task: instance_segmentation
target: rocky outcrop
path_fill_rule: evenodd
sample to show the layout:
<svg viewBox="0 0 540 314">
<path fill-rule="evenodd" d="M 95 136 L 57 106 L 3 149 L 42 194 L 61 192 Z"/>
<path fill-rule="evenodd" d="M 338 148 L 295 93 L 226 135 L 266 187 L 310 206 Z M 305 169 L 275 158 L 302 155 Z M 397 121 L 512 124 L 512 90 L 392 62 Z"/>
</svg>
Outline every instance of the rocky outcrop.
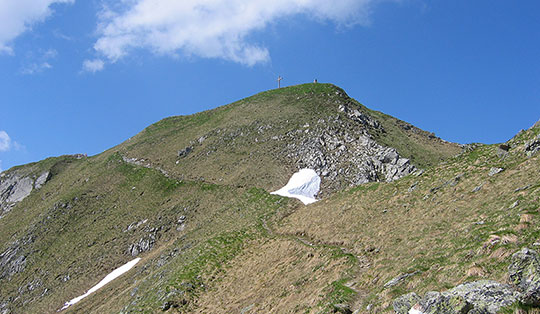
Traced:
<svg viewBox="0 0 540 314">
<path fill-rule="evenodd" d="M 31 193 L 33 189 L 40 189 L 50 178 L 50 171 L 45 171 L 36 176 L 32 174 L 27 174 L 22 171 L 15 171 L 9 172 L 4 172 L 0 174 L 0 218 L 7 212 L 17 203 L 25 199 Z"/>
<path fill-rule="evenodd" d="M 134 257 L 144 252 L 149 251 L 153 248 L 156 242 L 160 236 L 159 232 L 164 228 L 160 227 L 147 227 L 142 231 L 147 234 L 134 243 L 130 244 L 127 253 Z M 130 230 L 134 230 L 133 228 Z"/>
<path fill-rule="evenodd" d="M 404 314 L 408 313 L 411 308 L 419 302 L 420 302 L 422 298 L 412 291 L 411 293 L 406 294 L 401 296 L 397 298 L 393 301 L 393 308 L 395 312 L 400 314 Z"/>
<path fill-rule="evenodd" d="M 11 278 L 15 274 L 21 272 L 25 269 L 27 261 L 27 254 L 28 248 L 34 241 L 35 237 L 30 235 L 20 240 L 13 242 L 4 252 L 0 253 L 0 279 Z"/>
<path fill-rule="evenodd" d="M 535 154 L 540 151 L 540 134 L 539 134 L 536 136 L 537 137 L 530 140 L 525 143 L 525 153 L 528 155 L 526 156 L 531 156 Z"/>
<path fill-rule="evenodd" d="M 287 132 L 283 138 L 278 136 L 277 140 L 284 140 L 287 144 L 285 148 L 286 159 L 295 161 L 298 168 L 307 168 L 314 169 L 323 179 L 327 184 L 336 185 L 335 189 L 339 189 L 338 185 L 352 186 L 374 181 L 383 181 L 390 182 L 414 172 L 416 168 L 408 159 L 401 157 L 394 148 L 382 146 L 375 141 L 370 134 L 369 129 L 375 129 L 384 132 L 379 122 L 367 115 L 346 105 L 340 105 L 339 110 L 345 114 L 332 116 L 322 119 L 311 125 L 305 124 L 302 128 Z"/>
<path fill-rule="evenodd" d="M 512 255 L 512 259 L 509 268 L 509 277 L 511 282 L 518 288 L 521 293 L 520 300 L 523 303 L 529 305 L 540 306 L 540 258 L 537 252 L 528 248 L 524 248 Z"/>
<path fill-rule="evenodd" d="M 393 305 L 394 311 L 399 314 L 430 314 L 434 313 L 453 314 L 497 313 L 503 307 L 509 306 L 518 301 L 529 306 L 540 306 L 540 256 L 535 250 L 524 248 L 512 255 L 511 263 L 508 269 L 511 285 L 504 284 L 489 280 L 481 280 L 460 285 L 450 290 L 441 293 L 437 292 L 428 292 L 422 299 L 414 293 L 406 294 L 394 300 Z"/>
<path fill-rule="evenodd" d="M 183 158 L 187 156 L 188 154 L 192 152 L 193 148 L 193 146 L 189 146 L 183 149 L 178 151 L 178 156 L 179 158 Z"/>
<path fill-rule="evenodd" d="M 407 294 L 395 300 L 393 305 L 396 313 L 403 314 L 411 313 L 420 314 L 449 314 L 496 313 L 503 307 L 511 305 L 518 300 L 519 293 L 511 286 L 488 280 L 481 280 L 460 285 L 450 290 L 441 293 L 432 291 L 425 294 L 424 298 L 420 298 L 414 294 Z"/>
</svg>

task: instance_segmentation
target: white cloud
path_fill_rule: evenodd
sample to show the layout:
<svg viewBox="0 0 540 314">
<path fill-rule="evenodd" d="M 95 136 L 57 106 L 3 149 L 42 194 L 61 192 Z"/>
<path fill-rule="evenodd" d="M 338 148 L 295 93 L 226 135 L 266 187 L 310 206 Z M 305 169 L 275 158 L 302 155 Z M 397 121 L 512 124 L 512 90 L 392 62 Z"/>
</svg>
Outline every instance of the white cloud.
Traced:
<svg viewBox="0 0 540 314">
<path fill-rule="evenodd" d="M 90 72 L 94 73 L 100 71 L 104 69 L 104 61 L 100 59 L 96 59 L 92 60 L 85 60 L 83 63 L 83 71 Z"/>
<path fill-rule="evenodd" d="M 342 26 L 351 26 L 357 24 L 368 24 L 369 12 L 373 4 L 382 0 L 246 0 L 127 0 L 111 5 L 115 8 L 105 7 L 99 15 L 100 21 L 98 28 L 99 37 L 94 46 L 95 50 L 107 58 L 112 63 L 127 55 L 134 49 L 147 49 L 157 54 L 196 56 L 207 58 L 220 58 L 250 66 L 259 63 L 264 63 L 270 59 L 268 50 L 264 47 L 249 42 L 247 37 L 255 31 L 264 29 L 268 24 L 276 22 L 284 18 L 301 14 L 316 21 L 330 21 Z"/>
<path fill-rule="evenodd" d="M 45 70 L 53 68 L 51 64 L 47 62 L 42 62 L 44 63 L 33 63 L 26 66 L 22 68 L 21 73 L 24 74 L 30 75 L 42 72 Z"/>
<path fill-rule="evenodd" d="M 21 70 L 21 73 L 30 75 L 33 74 L 40 73 L 53 67 L 50 62 L 53 59 L 57 58 L 58 52 L 54 49 L 47 49 L 49 50 L 39 52 L 38 56 L 32 53 L 28 53 L 27 58 L 31 61 L 24 65 Z"/>
<path fill-rule="evenodd" d="M 0 131 L 0 152 L 4 152 L 10 150 L 11 148 L 11 139 L 7 133 L 7 132 L 3 131 Z"/>
<path fill-rule="evenodd" d="M 51 5 L 57 3 L 73 3 L 75 0 L 0 0 L 0 53 L 3 52 L 11 54 L 13 53 L 11 43 L 16 37 L 29 30 L 37 23 L 44 21 L 52 12 L 50 8 Z"/>
</svg>

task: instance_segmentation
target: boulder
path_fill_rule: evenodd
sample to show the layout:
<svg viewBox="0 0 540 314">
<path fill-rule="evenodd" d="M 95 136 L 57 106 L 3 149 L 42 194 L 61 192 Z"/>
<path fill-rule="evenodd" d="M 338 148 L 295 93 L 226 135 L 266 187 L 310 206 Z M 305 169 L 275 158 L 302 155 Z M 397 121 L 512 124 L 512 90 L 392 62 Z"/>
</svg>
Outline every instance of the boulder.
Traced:
<svg viewBox="0 0 540 314">
<path fill-rule="evenodd" d="M 418 303 L 414 305 L 409 313 L 438 314 L 466 314 L 475 307 L 462 296 L 441 293 L 431 291 L 433 292 L 427 292 L 425 296 Z"/>
<path fill-rule="evenodd" d="M 408 294 L 400 297 L 394 301 L 394 309 L 396 313 L 425 314 L 495 314 L 503 307 L 510 306 L 518 300 L 519 294 L 512 286 L 488 280 L 480 280 L 474 282 L 466 283 L 444 292 L 429 292 L 414 304 L 410 306 L 417 297 L 413 294 Z"/>
<path fill-rule="evenodd" d="M 178 151 L 178 156 L 179 158 L 183 158 L 187 156 L 188 154 L 192 152 L 193 148 L 192 146 L 189 146 L 183 149 Z"/>
<path fill-rule="evenodd" d="M 489 176 L 493 176 L 505 170 L 502 168 L 493 167 L 491 168 L 490 169 L 490 170 L 488 174 Z"/>
<path fill-rule="evenodd" d="M 509 268 L 509 277 L 511 282 L 518 287 L 521 293 L 520 300 L 523 304 L 540 306 L 540 258 L 537 252 L 531 249 L 524 248 L 521 250 L 513 254 Z"/>
<path fill-rule="evenodd" d="M 535 138 L 530 140 L 525 143 L 525 153 L 528 155 L 526 156 L 531 156 L 535 154 L 539 151 L 540 151 L 540 134 Z"/>
<path fill-rule="evenodd" d="M 401 296 L 397 298 L 393 301 L 393 308 L 396 314 L 408 314 L 410 309 L 416 304 L 421 301 L 421 299 L 416 293 L 412 292 Z"/>
<path fill-rule="evenodd" d="M 389 288 L 398 284 L 407 278 L 415 275 L 419 273 L 419 271 L 413 271 L 415 272 L 402 274 L 392 279 L 386 283 L 384 284 L 384 288 Z"/>
<path fill-rule="evenodd" d="M 459 285 L 443 294 L 454 296 L 463 297 L 468 302 L 473 305 L 474 313 L 497 313 L 500 308 L 511 305 L 517 301 L 519 294 L 512 286 L 489 280 L 480 280 L 473 282 Z"/>
<path fill-rule="evenodd" d="M 48 181 L 50 177 L 50 173 L 49 171 L 45 171 L 35 180 L 34 185 L 35 189 L 39 189 Z"/>
</svg>

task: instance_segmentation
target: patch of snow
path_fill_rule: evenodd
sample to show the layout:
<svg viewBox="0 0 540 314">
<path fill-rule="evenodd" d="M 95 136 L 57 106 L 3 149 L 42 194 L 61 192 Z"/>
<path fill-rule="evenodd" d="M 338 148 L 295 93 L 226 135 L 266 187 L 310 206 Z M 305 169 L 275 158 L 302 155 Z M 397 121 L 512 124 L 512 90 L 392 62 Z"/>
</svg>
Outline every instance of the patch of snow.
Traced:
<svg viewBox="0 0 540 314">
<path fill-rule="evenodd" d="M 69 301 L 65 303 L 63 307 L 59 311 L 66 309 L 70 306 L 75 304 L 91 294 L 104 286 L 115 279 L 131 269 L 139 262 L 141 258 L 137 258 L 110 272 L 106 277 L 93 287 L 84 294 Z"/>
<path fill-rule="evenodd" d="M 310 169 L 301 169 L 292 176 L 287 184 L 282 188 L 276 191 L 271 193 L 272 194 L 278 195 L 286 197 L 297 198 L 305 204 L 310 204 L 316 202 L 315 195 L 319 192 L 321 179 L 314 170 Z"/>
<path fill-rule="evenodd" d="M 418 309 L 417 306 L 415 306 L 409 310 L 408 314 L 425 314 L 425 313 Z"/>
</svg>

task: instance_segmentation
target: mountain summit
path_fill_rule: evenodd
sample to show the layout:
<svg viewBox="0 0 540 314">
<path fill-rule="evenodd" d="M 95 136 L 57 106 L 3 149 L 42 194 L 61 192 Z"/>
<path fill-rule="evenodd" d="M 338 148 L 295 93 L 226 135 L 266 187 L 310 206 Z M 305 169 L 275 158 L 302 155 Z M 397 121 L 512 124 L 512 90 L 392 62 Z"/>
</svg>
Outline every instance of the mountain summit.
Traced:
<svg viewBox="0 0 540 314">
<path fill-rule="evenodd" d="M 77 155 L 56 157 L 10 169 L 0 174 L 0 313 L 52 313 L 57 311 L 93 313 L 293 313 L 370 313 L 422 311 L 432 313 L 447 303 L 475 313 L 490 313 L 534 306 L 534 287 L 521 283 L 524 261 L 536 258 L 526 247 L 536 247 L 538 217 L 540 128 L 534 127 L 499 145 L 461 145 L 449 143 L 396 118 L 366 108 L 335 85 L 313 83 L 267 91 L 215 109 L 188 116 L 170 117 L 151 125 L 127 141 L 96 156 Z M 272 190 L 308 198 L 310 206 L 292 198 L 272 194 Z M 486 301 L 491 294 L 477 291 L 496 291 L 500 298 Z M 512 282 L 505 282 L 510 264 Z M 427 291 L 442 291 L 436 295 Z"/>
</svg>

